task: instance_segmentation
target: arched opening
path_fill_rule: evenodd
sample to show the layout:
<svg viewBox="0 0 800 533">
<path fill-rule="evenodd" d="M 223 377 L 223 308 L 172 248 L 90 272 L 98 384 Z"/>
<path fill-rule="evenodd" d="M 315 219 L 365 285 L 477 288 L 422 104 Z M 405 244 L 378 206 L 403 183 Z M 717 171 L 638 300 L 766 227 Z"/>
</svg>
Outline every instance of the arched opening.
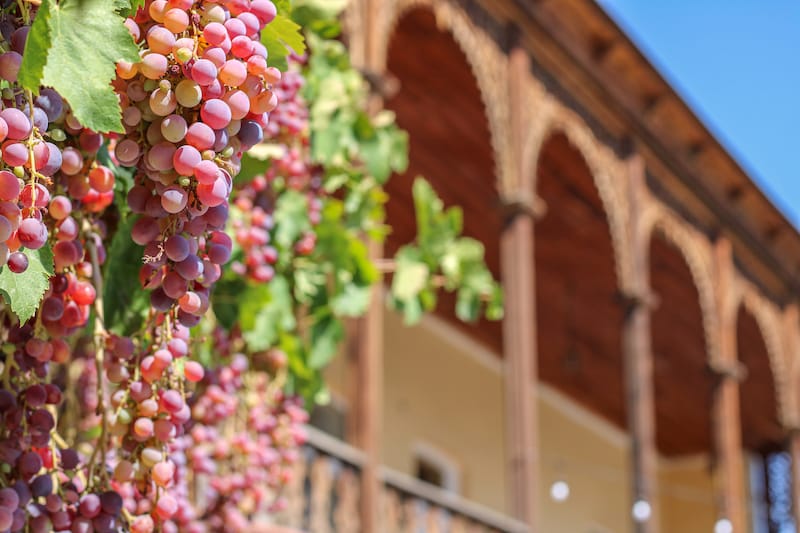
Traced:
<svg viewBox="0 0 800 533">
<path fill-rule="evenodd" d="M 750 512 L 753 529 L 757 533 L 780 533 L 795 529 L 791 509 L 791 463 L 785 448 L 786 435 L 779 420 L 775 386 L 767 347 L 757 320 L 743 304 L 739 309 L 737 319 L 737 344 L 739 360 L 748 373 L 740 386 L 740 409 L 742 433 L 742 444 L 746 451 L 749 468 Z"/>
<path fill-rule="evenodd" d="M 611 530 L 626 528 L 629 521 L 629 483 L 627 452 L 624 441 L 626 414 L 624 399 L 621 333 L 623 314 L 618 295 L 614 252 L 606 213 L 589 168 L 581 153 L 563 133 L 555 133 L 543 144 L 537 165 L 537 193 L 546 205 L 546 213 L 535 225 L 535 253 L 538 350 L 540 380 L 557 393 L 557 401 L 575 407 L 555 408 L 550 400 L 540 404 L 540 425 L 543 489 L 561 477 L 566 477 L 572 489 L 569 503 L 563 505 L 547 500 L 542 512 L 545 531 L 580 531 L 604 528 Z M 568 411 L 582 418 L 569 419 Z"/>
<path fill-rule="evenodd" d="M 654 361 L 654 381 L 656 401 L 656 429 L 658 450 L 663 454 L 672 457 L 708 453 L 711 449 L 711 428 L 710 421 L 713 381 L 707 365 L 708 360 L 703 318 L 698 291 L 688 265 L 680 251 L 656 233 L 650 241 L 650 282 L 658 302 L 651 316 L 652 346 Z"/>
<path fill-rule="evenodd" d="M 439 487 L 502 512 L 506 511 L 506 467 L 504 459 L 504 402 L 502 374 L 490 370 L 498 361 L 496 354 L 502 353 L 502 325 L 498 322 L 462 323 L 455 318 L 455 299 L 440 292 L 437 317 L 412 328 L 405 327 L 397 315 L 386 312 L 384 324 L 383 366 L 382 459 L 388 467 L 435 486 L 438 474 L 433 473 L 429 456 L 420 467 L 420 442 L 457 467 L 458 483 L 439 483 Z M 490 131 L 481 93 L 467 58 L 451 34 L 440 29 L 431 10 L 423 7 L 407 10 L 397 23 L 389 41 L 387 73 L 398 82 L 399 91 L 386 101 L 386 107 L 396 113 L 398 125 L 410 134 L 410 163 L 407 173 L 391 178 L 386 188 L 390 199 L 386 207 L 388 222 L 392 229 L 385 245 L 385 257 L 392 257 L 399 247 L 412 241 L 417 232 L 412 195 L 413 178 L 421 175 L 429 181 L 446 206 L 460 206 L 463 210 L 464 234 L 483 243 L 489 268 L 498 280 L 500 275 L 499 243 L 502 224 Z"/>
<path fill-rule="evenodd" d="M 567 137 L 560 133 L 552 136 L 543 146 L 538 166 L 538 194 L 547 206 L 546 214 L 536 225 L 535 252 L 540 375 L 542 380 L 551 384 L 621 428 L 627 423 L 623 396 L 621 342 L 622 309 L 619 304 L 613 249 L 605 212 L 588 167 L 579 151 L 571 145 Z"/>
<path fill-rule="evenodd" d="M 496 279 L 500 276 L 499 243 L 502 223 L 489 126 L 478 85 L 466 57 L 452 35 L 439 29 L 433 12 L 427 8 L 414 8 L 403 15 L 396 27 L 389 46 L 387 70 L 399 82 L 400 90 L 386 102 L 386 107 L 396 113 L 398 125 L 410 133 L 410 163 L 407 173 L 392 178 L 387 187 L 390 198 L 387 208 L 387 220 L 393 231 L 386 242 L 386 254 L 392 254 L 402 245 L 411 241 L 416 234 L 411 189 L 415 176 L 422 176 L 428 180 L 447 206 L 461 206 L 464 214 L 464 234 L 482 242 L 486 249 L 486 260 Z M 481 321 L 477 326 L 465 326 L 453 318 L 454 299 L 443 294 L 439 306 L 441 313 L 467 332 L 498 352 L 502 351 L 501 323 Z"/>
<path fill-rule="evenodd" d="M 656 442 L 659 453 L 663 458 L 659 481 L 662 531 L 712 531 L 716 518 L 710 464 L 712 448 L 711 420 L 710 416 L 714 380 L 707 364 L 708 358 L 703 316 L 697 285 L 684 255 L 657 230 L 651 237 L 649 253 L 650 272 L 650 284 L 656 298 L 656 305 L 651 314 L 651 338 L 656 419 Z"/>
</svg>

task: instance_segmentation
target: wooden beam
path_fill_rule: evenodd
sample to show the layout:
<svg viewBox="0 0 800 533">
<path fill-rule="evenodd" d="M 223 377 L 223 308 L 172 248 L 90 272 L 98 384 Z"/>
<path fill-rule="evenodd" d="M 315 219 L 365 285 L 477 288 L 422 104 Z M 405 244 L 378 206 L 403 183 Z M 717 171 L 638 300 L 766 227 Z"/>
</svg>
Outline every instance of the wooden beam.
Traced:
<svg viewBox="0 0 800 533">
<path fill-rule="evenodd" d="M 380 477 L 383 398 L 383 351 L 384 347 L 383 326 L 384 318 L 383 283 L 380 279 L 371 290 L 369 309 L 364 317 L 358 321 L 357 350 L 357 374 L 356 393 L 358 400 L 356 406 L 356 444 L 365 455 L 360 478 L 360 507 L 361 531 L 368 533 L 380 531 L 379 515 L 382 483 Z M 364 47 L 365 69 L 380 75 L 384 69 L 379 60 L 379 3 L 383 0 L 363 0 L 361 5 L 365 31 Z M 374 261 L 383 258 L 383 244 L 368 240 L 369 257 Z M 383 108 L 381 95 L 373 93 L 368 101 L 368 110 L 372 115 Z"/>
<path fill-rule="evenodd" d="M 628 173 L 630 184 L 633 267 L 632 292 L 626 300 L 623 327 L 623 358 L 628 426 L 631 438 L 632 504 L 640 500 L 649 503 L 651 513 L 649 519 L 639 522 L 634 519 L 634 530 L 638 533 L 658 533 L 660 529 L 658 486 L 658 465 L 655 426 L 655 409 L 650 318 L 652 297 L 649 285 L 649 241 L 642 216 L 646 199 L 646 179 L 644 162 L 640 156 L 632 156 L 628 162 Z"/>
<path fill-rule="evenodd" d="M 718 373 L 712 404 L 712 424 L 716 455 L 715 480 L 719 518 L 727 518 L 732 524 L 734 533 L 747 532 L 747 520 L 739 392 L 739 382 L 736 373 L 729 372 Z M 731 242 L 722 236 L 714 245 L 715 288 L 718 314 L 715 334 L 718 348 L 718 360 L 714 362 L 727 368 L 734 368 L 738 367 L 736 324 L 737 306 L 734 300 L 734 267 Z"/>
<path fill-rule="evenodd" d="M 529 525 L 532 532 L 536 532 L 536 514 L 538 469 L 538 419 L 535 390 L 537 383 L 534 247 L 534 222 L 532 213 L 518 211 L 509 220 L 501 238 L 501 259 L 502 277 L 506 300 L 506 310 L 503 324 L 506 439 L 511 512 L 515 518 Z M 522 176 L 523 162 L 521 158 L 525 125 L 520 114 L 525 108 L 523 102 L 525 77 L 529 74 L 530 60 L 525 51 L 518 47 L 512 49 L 509 59 L 509 87 L 510 109 L 515 110 L 511 119 L 511 144 L 515 159 L 514 191 L 504 191 L 533 198 L 532 176 Z"/>
</svg>

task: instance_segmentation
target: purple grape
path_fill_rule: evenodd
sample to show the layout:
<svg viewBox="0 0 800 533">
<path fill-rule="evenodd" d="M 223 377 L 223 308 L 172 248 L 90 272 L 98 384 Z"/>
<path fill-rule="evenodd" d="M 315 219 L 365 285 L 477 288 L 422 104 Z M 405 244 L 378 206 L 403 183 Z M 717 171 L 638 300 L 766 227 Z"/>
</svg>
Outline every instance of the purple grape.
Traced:
<svg viewBox="0 0 800 533">
<path fill-rule="evenodd" d="M 52 477 L 48 474 L 42 474 L 44 475 L 37 476 L 30 485 L 32 496 L 35 498 L 43 497 L 53 493 L 53 484 Z"/>
<path fill-rule="evenodd" d="M 79 454 L 74 450 L 69 448 L 61 450 L 61 464 L 64 469 L 71 470 L 75 469 L 79 463 Z"/>
<path fill-rule="evenodd" d="M 23 454 L 17 461 L 17 467 L 22 477 L 28 479 L 39 472 L 43 465 L 43 462 L 38 453 L 31 451 Z"/>
<path fill-rule="evenodd" d="M 121 511 L 123 504 L 122 497 L 117 492 L 111 491 L 106 491 L 100 495 L 100 499 L 103 512 L 113 517 L 118 515 Z"/>
<path fill-rule="evenodd" d="M 55 90 L 49 88 L 43 88 L 40 92 L 39 96 L 35 99 L 34 103 L 44 111 L 49 121 L 54 122 L 60 117 L 63 111 L 63 100 Z"/>
<path fill-rule="evenodd" d="M 254 146 L 263 140 L 263 131 L 260 125 L 254 121 L 250 120 L 243 120 L 239 131 L 237 135 L 242 143 L 243 147 L 248 148 Z"/>
</svg>

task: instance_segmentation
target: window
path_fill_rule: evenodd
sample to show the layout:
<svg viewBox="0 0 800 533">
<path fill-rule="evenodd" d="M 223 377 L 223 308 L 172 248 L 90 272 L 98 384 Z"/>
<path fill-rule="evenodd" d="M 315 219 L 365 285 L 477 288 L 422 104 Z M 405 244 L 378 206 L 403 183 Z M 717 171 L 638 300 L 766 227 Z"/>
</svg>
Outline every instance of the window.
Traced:
<svg viewBox="0 0 800 533">
<path fill-rule="evenodd" d="M 431 445 L 423 442 L 419 442 L 414 447 L 413 453 L 414 461 L 414 474 L 417 479 L 445 490 L 458 493 L 460 490 L 460 478 L 461 474 L 456 462 L 445 453 Z"/>
</svg>

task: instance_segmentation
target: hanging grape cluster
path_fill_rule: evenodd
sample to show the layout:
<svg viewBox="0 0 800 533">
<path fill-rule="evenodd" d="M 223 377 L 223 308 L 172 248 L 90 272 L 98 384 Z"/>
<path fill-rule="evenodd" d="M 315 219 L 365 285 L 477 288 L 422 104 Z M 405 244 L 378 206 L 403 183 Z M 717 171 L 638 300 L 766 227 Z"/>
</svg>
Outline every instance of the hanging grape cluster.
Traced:
<svg viewBox="0 0 800 533">
<path fill-rule="evenodd" d="M 53 250 L 52 272 L 43 299 L 31 318 L 20 321 L 5 307 L 0 310 L 0 369 L 0 531 L 137 532 L 195 530 L 184 481 L 195 468 L 214 475 L 185 453 L 188 445 L 200 447 L 201 427 L 211 436 L 220 421 L 202 408 L 219 391 L 235 396 L 239 387 L 251 386 L 255 394 L 270 393 L 272 400 L 262 406 L 247 405 L 259 431 L 265 434 L 285 424 L 281 411 L 289 408 L 293 425 L 304 421 L 304 411 L 264 374 L 251 384 L 250 372 L 235 374 L 241 359 L 208 375 L 201 364 L 191 359 L 191 330 L 209 308 L 210 291 L 231 256 L 232 240 L 226 232 L 228 201 L 243 153 L 272 133 L 269 113 L 278 107 L 280 72 L 267 64 L 267 51 L 259 40 L 260 31 L 276 17 L 276 7 L 268 0 L 152 0 L 124 23 L 140 49 L 140 63 L 119 62 L 114 87 L 119 97 L 125 133 L 108 137 L 83 127 L 56 91 L 43 87 L 37 95 L 23 89 L 17 81 L 35 5 L 23 3 L 4 10 L 0 24 L 0 77 L 3 83 L 0 117 L 0 264 L 17 277 L 40 265 L 31 264 L 31 251 Z M 109 209 L 115 198 L 115 174 L 100 161 L 106 146 L 115 163 L 135 170 L 126 204 L 136 217 L 130 238 L 144 248 L 139 280 L 150 296 L 150 310 L 142 329 L 129 337 L 106 332 L 99 302 L 109 229 L 119 223 L 118 209 Z M 271 489 L 288 476 L 274 469 L 262 473 Z M 279 455 L 275 435 L 252 441 Z M 219 497 L 233 500 L 232 493 L 215 480 Z M 287 449 L 303 442 L 299 436 L 286 441 Z M 195 410 L 196 422 L 190 434 L 186 431 Z M 81 337 L 91 325 L 93 337 Z"/>
<path fill-rule="evenodd" d="M 270 121 L 266 129 L 274 154 L 265 173 L 258 175 L 234 191 L 233 203 L 240 213 L 233 223 L 235 241 L 243 251 L 243 257 L 232 264 L 234 271 L 258 282 L 269 282 L 274 276 L 280 252 L 273 243 L 275 224 L 273 217 L 277 198 L 286 190 L 299 191 L 305 195 L 309 220 L 312 226 L 319 223 L 323 204 L 322 198 L 320 169 L 310 162 L 309 145 L 308 110 L 300 94 L 304 81 L 298 67 L 303 58 L 294 57 L 291 68 L 273 89 L 282 103 L 270 116 Z M 316 243 L 316 234 L 309 230 L 299 237 L 288 252 L 302 256 L 311 255 Z"/>
</svg>

